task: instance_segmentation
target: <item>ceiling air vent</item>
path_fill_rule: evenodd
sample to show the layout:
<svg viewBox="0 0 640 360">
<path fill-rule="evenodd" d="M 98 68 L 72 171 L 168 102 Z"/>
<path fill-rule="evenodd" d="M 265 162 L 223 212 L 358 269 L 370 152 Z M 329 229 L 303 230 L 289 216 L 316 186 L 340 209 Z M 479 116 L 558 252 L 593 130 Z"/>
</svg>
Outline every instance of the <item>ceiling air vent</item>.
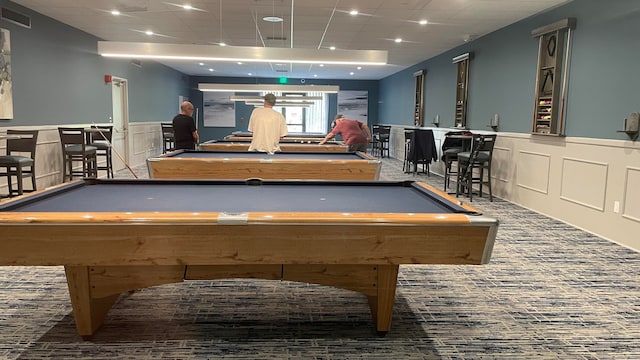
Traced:
<svg viewBox="0 0 640 360">
<path fill-rule="evenodd" d="M 0 19 L 7 21 L 26 28 L 31 28 L 31 18 L 28 16 L 6 8 L 0 6 Z"/>
</svg>

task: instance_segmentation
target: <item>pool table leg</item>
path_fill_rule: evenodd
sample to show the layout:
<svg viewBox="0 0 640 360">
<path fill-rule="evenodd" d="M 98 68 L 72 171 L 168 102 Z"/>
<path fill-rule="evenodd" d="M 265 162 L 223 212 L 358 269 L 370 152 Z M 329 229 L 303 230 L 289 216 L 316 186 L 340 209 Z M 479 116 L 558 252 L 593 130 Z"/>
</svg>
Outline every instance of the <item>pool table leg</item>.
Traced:
<svg viewBox="0 0 640 360">
<path fill-rule="evenodd" d="M 369 296 L 368 298 L 373 320 L 376 325 L 376 330 L 379 335 L 384 336 L 390 330 L 394 303 L 399 265 L 378 265 L 378 287 L 377 296 Z"/>
<path fill-rule="evenodd" d="M 102 324 L 107 313 L 118 298 L 119 294 L 112 295 L 101 298 L 91 298 L 91 290 L 89 266 L 65 266 L 65 271 L 77 329 L 79 335 L 86 339 L 90 337 Z"/>
</svg>

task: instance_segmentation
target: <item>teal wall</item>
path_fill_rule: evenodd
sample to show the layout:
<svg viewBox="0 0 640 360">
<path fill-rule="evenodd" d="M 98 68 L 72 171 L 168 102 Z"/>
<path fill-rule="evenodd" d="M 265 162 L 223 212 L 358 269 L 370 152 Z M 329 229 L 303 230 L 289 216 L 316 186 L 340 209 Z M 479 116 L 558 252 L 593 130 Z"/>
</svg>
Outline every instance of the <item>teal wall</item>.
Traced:
<svg viewBox="0 0 640 360">
<path fill-rule="evenodd" d="M 108 74 L 128 79 L 130 122 L 169 120 L 176 114 L 178 106 L 178 95 L 188 95 L 188 78 L 179 72 L 158 63 L 144 61 L 142 67 L 133 66 L 128 60 L 104 59 L 97 54 L 97 44 L 98 38 L 63 24 L 6 0 L 0 0 L 0 5 L 32 17 L 32 28 L 28 29 L 0 19 L 0 27 L 10 30 L 14 112 L 14 120 L 0 120 L 0 126 L 19 126 L 106 122 L 111 115 L 111 87 L 104 84 L 104 75 Z"/>
<path fill-rule="evenodd" d="M 414 81 L 413 72 L 425 69 L 425 125 L 429 125 L 436 115 L 440 115 L 441 127 L 453 126 L 456 67 L 450 59 L 465 52 L 473 52 L 470 70 L 468 128 L 486 130 L 490 118 L 496 113 L 501 116 L 500 131 L 530 133 L 533 114 L 537 40 L 531 37 L 531 30 L 567 17 L 576 17 L 577 26 L 572 38 L 573 42 L 567 98 L 566 136 L 625 139 L 627 135 L 619 133 L 624 117 L 639 110 L 637 85 L 640 81 L 640 71 L 636 68 L 640 45 L 637 28 L 640 18 L 640 2 L 633 0 L 602 1 L 598 0 L 575 0 L 568 4 L 511 25 L 378 81 L 326 80 L 306 79 L 305 84 L 339 85 L 342 90 L 367 90 L 369 94 L 369 123 L 412 124 Z M 24 13 L 32 18 L 32 29 L 26 29 L 2 20 L 0 26 L 11 31 L 14 120 L 0 120 L 0 126 L 14 126 L 106 122 L 111 113 L 111 91 L 103 81 L 105 73 L 125 78 L 129 81 L 130 122 L 168 121 L 177 113 L 178 95 L 189 96 L 200 108 L 202 96 L 196 87 L 199 82 L 277 84 L 277 79 L 203 77 L 189 77 L 161 64 L 143 61 L 143 67 L 136 67 L 126 60 L 105 59 L 96 54 L 97 38 L 34 12 L 7 0 L 0 0 L 0 5 Z M 239 122 L 236 128 L 200 128 L 203 140 L 218 138 L 234 130 L 246 128 L 246 122 Z M 328 106 L 330 118 L 337 110 L 337 97 L 332 95 Z M 237 117 L 247 119 L 251 108 L 238 107 Z M 290 79 L 291 84 L 300 83 L 300 79 Z"/>
<path fill-rule="evenodd" d="M 470 64 L 468 128 L 486 130 L 490 118 L 496 113 L 500 115 L 500 131 L 530 133 L 533 115 L 535 78 L 538 41 L 530 36 L 533 29 L 569 17 L 576 17 L 577 25 L 572 38 L 570 72 L 566 103 L 566 136 L 617 139 L 627 139 L 627 135 L 615 132 L 622 128 L 624 118 L 640 110 L 639 92 L 640 72 L 637 65 L 640 52 L 638 25 L 640 21 L 640 2 L 636 0 L 601 1 L 597 0 L 574 0 L 573 2 L 506 27 L 381 80 L 379 117 L 383 123 L 411 125 L 412 119 L 414 81 L 412 73 L 420 69 L 426 69 L 425 98 L 425 127 L 439 114 L 442 127 L 453 127 L 456 67 L 451 61 L 453 57 L 468 52 L 474 53 Z"/>
</svg>

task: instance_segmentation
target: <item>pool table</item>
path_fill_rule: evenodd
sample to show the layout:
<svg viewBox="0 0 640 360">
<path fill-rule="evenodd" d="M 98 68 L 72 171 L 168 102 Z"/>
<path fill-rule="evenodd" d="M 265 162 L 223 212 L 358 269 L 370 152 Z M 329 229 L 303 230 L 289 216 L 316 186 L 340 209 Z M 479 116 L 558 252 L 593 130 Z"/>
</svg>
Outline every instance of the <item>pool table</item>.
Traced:
<svg viewBox="0 0 640 360">
<path fill-rule="evenodd" d="M 280 143 L 281 151 L 294 152 L 349 152 L 348 146 L 340 142 L 330 141 L 325 144 L 321 145 L 317 143 Z M 200 149 L 205 150 L 241 151 L 247 151 L 250 145 L 250 143 L 246 141 L 237 142 L 224 140 L 210 140 L 200 144 Z"/>
<path fill-rule="evenodd" d="M 252 178 L 269 179 L 363 180 L 378 180 L 381 168 L 381 162 L 375 158 L 362 152 L 340 153 L 322 152 L 318 153 L 302 152 L 281 152 L 271 155 L 259 152 L 235 151 L 206 151 L 179 150 L 160 156 L 146 159 L 150 178 L 163 179 L 234 179 L 243 180 Z"/>
<path fill-rule="evenodd" d="M 17 266 L 64 265 L 77 331 L 85 338 L 90 337 L 101 325 L 108 311 L 121 293 L 141 288 L 193 279 L 257 278 L 314 283 L 357 291 L 367 296 L 376 330 L 383 335 L 390 330 L 399 264 L 487 264 L 490 260 L 499 222 L 437 189 L 420 182 L 304 181 L 246 181 L 84 179 L 67 183 L 0 203 L 0 265 Z"/>
<path fill-rule="evenodd" d="M 317 143 L 321 142 L 324 138 L 324 136 L 318 138 L 312 137 L 306 137 L 284 136 L 280 141 L 280 143 Z M 239 136 L 230 135 L 226 136 L 222 139 L 226 141 L 239 142 L 251 142 L 253 137 L 243 136 Z"/>
<path fill-rule="evenodd" d="M 289 132 L 287 136 L 287 137 L 292 136 L 290 137 L 305 138 L 323 138 L 327 135 L 326 134 L 317 132 Z M 250 131 L 234 131 L 234 132 L 227 136 L 248 137 L 252 137 L 253 133 Z"/>
</svg>

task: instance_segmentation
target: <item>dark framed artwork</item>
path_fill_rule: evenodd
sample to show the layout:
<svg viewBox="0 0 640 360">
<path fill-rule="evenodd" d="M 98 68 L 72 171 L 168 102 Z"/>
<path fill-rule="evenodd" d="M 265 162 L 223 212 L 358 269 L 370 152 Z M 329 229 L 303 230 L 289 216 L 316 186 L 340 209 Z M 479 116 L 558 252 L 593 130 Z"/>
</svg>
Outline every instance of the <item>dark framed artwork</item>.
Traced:
<svg viewBox="0 0 640 360">
<path fill-rule="evenodd" d="M 13 119 L 12 79 L 11 70 L 11 64 L 10 41 L 9 30 L 5 29 L 0 29 L 0 119 Z"/>
</svg>

